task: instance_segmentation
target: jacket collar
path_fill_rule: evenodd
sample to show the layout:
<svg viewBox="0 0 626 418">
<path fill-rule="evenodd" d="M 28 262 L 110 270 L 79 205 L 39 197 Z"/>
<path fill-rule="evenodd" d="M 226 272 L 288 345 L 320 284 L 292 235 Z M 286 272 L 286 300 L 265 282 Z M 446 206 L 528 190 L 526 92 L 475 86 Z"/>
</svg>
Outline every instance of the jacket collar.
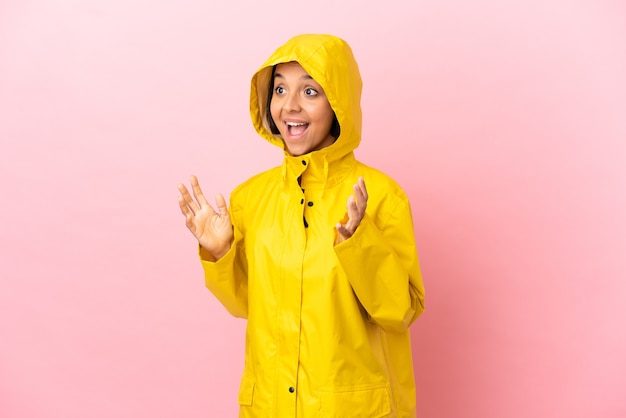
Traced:
<svg viewBox="0 0 626 418">
<path fill-rule="evenodd" d="M 284 188 L 320 189 L 325 190 L 332 187 L 344 179 L 356 162 L 354 153 L 350 152 L 339 159 L 329 159 L 329 153 L 327 149 L 319 150 L 300 156 L 291 156 L 286 153 L 284 159 L 282 167 L 282 179 Z M 297 181 L 300 176 L 301 178 L 300 185 Z"/>
</svg>

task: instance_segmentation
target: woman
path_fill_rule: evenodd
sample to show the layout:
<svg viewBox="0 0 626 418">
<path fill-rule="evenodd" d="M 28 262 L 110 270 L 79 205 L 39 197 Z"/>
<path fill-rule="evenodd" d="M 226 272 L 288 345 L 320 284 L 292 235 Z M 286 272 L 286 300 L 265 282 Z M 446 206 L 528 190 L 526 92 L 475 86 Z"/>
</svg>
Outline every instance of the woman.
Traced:
<svg viewBox="0 0 626 418">
<path fill-rule="evenodd" d="M 247 318 L 245 365 L 239 393 L 240 417 L 415 417 L 415 393 L 409 327 L 424 309 L 424 291 L 416 253 L 409 201 L 399 186 L 390 177 L 356 160 L 353 152 L 361 139 L 361 77 L 351 49 L 342 39 L 329 35 L 299 35 L 277 49 L 252 77 L 250 107 L 253 124 L 261 137 L 284 151 L 284 164 L 252 177 L 232 191 L 229 211 L 224 196 L 217 195 L 215 211 L 203 195 L 196 177 L 191 178 L 194 197 L 180 184 L 179 204 L 188 228 L 198 240 L 207 287 L 234 316 Z"/>
</svg>

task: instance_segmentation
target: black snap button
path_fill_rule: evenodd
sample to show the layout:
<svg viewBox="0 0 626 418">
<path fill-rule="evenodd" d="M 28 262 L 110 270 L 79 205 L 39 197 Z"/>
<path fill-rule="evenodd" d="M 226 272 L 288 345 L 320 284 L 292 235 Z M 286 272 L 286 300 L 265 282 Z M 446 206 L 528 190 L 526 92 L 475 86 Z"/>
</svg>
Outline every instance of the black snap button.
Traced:
<svg viewBox="0 0 626 418">
<path fill-rule="evenodd" d="M 289 392 L 292 393 L 296 390 L 295 389 L 294 387 L 289 387 Z"/>
<path fill-rule="evenodd" d="M 315 204 L 311 201 L 310 201 L 306 204 L 309 206 L 313 206 Z"/>
<path fill-rule="evenodd" d="M 301 199 L 301 202 L 299 203 L 303 204 L 304 203 L 304 199 Z"/>
<path fill-rule="evenodd" d="M 302 160 L 302 164 L 305 165 L 306 165 L 306 161 L 304 160 Z"/>
</svg>

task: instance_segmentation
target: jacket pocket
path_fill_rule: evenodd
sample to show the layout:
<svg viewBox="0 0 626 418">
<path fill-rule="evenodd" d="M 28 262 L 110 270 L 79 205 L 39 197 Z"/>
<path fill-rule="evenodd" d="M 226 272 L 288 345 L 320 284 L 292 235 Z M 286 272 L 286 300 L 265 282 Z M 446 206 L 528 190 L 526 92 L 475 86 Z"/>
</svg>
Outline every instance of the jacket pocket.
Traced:
<svg viewBox="0 0 626 418">
<path fill-rule="evenodd" d="M 379 385 L 363 387 L 339 388 L 329 391 L 320 391 L 320 416 L 324 418 L 380 418 L 386 416 L 391 413 L 390 398 L 389 393 L 386 385 Z"/>
<path fill-rule="evenodd" d="M 255 379 L 248 375 L 244 374 L 241 379 L 238 397 L 238 401 L 239 405 L 251 406 L 253 402 L 253 396 L 255 383 Z"/>
</svg>

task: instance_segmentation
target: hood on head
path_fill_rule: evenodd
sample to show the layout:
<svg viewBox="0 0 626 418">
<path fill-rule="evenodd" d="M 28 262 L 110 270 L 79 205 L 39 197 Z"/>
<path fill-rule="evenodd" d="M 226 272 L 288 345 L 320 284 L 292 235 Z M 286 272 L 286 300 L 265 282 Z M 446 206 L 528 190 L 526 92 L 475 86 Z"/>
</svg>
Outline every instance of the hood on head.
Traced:
<svg viewBox="0 0 626 418">
<path fill-rule="evenodd" d="M 341 135 L 332 145 L 317 152 L 328 152 L 328 158 L 332 160 L 342 157 L 356 148 L 360 143 L 362 116 L 360 104 L 362 84 L 359 70 L 351 49 L 347 43 L 336 36 L 321 34 L 302 34 L 294 37 L 278 48 L 253 76 L 251 81 L 250 112 L 254 127 L 260 135 L 271 143 L 284 149 L 284 143 L 280 137 L 271 133 L 270 126 L 266 116 L 268 93 L 273 66 L 282 63 L 297 61 L 314 80 L 321 85 L 340 125 Z"/>
</svg>

